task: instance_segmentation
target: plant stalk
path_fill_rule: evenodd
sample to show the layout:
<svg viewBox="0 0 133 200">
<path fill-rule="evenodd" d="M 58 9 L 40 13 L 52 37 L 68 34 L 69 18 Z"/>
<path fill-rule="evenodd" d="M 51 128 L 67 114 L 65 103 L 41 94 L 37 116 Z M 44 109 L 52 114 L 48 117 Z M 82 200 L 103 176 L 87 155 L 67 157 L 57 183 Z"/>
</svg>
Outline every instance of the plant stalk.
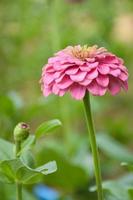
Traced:
<svg viewBox="0 0 133 200">
<path fill-rule="evenodd" d="M 91 146 L 93 158 L 94 166 L 95 176 L 96 180 L 97 190 L 98 200 L 103 200 L 102 182 L 101 174 L 100 163 L 98 149 L 96 141 L 95 132 L 93 123 L 91 110 L 90 97 L 89 93 L 86 93 L 86 94 L 83 100 L 84 104 L 84 107 L 86 119 L 89 135 L 89 138 Z"/>
<path fill-rule="evenodd" d="M 16 180 L 16 200 L 22 200 L 22 184 L 20 183 Z M 18 153 L 20 152 L 21 148 L 21 141 L 15 141 L 16 149 L 15 154 L 17 159 L 18 158 L 19 158 L 20 155 Z"/>
</svg>

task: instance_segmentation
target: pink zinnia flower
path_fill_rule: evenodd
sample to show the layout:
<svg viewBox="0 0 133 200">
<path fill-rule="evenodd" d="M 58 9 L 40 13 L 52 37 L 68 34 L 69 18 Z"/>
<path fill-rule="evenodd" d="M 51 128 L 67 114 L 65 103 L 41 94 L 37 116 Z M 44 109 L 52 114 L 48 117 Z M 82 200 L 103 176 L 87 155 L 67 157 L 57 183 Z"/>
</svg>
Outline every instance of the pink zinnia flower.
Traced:
<svg viewBox="0 0 133 200">
<path fill-rule="evenodd" d="M 66 92 L 70 91 L 73 98 L 78 99 L 83 99 L 86 92 L 90 92 L 92 95 L 103 96 L 108 90 L 112 95 L 116 95 L 121 89 L 128 90 L 128 70 L 124 65 L 123 60 L 119 58 L 113 54 L 109 52 L 103 47 L 99 48 L 95 45 L 91 47 L 77 45 L 73 47 L 69 46 L 66 48 L 56 53 L 53 57 L 48 59 L 48 63 L 44 67 L 42 71 L 42 76 L 40 82 L 41 82 L 41 86 L 44 96 L 48 96 L 49 94 L 53 93 L 62 97 Z"/>
</svg>

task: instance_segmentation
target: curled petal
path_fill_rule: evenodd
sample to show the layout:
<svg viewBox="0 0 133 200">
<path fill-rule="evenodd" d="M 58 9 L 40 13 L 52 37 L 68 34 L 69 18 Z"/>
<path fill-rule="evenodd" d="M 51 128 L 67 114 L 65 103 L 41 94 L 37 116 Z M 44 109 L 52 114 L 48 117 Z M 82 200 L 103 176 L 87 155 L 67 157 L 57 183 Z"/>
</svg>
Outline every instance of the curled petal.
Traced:
<svg viewBox="0 0 133 200">
<path fill-rule="evenodd" d="M 86 60 L 87 62 L 91 63 L 95 62 L 95 58 L 86 58 Z"/>
<path fill-rule="evenodd" d="M 71 92 L 72 97 L 78 100 L 83 99 L 84 95 L 85 97 L 86 88 L 80 85 L 75 83 L 75 84 L 72 85 L 70 89 L 70 94 Z"/>
<path fill-rule="evenodd" d="M 44 87 L 42 91 L 43 91 L 43 95 L 45 96 L 49 96 L 52 92 L 50 87 Z"/>
<path fill-rule="evenodd" d="M 61 82 L 58 83 L 58 87 L 61 89 L 65 89 L 69 87 L 71 84 L 72 86 L 73 81 L 67 76 L 64 76 L 64 77 Z"/>
<path fill-rule="evenodd" d="M 54 84 L 52 88 L 52 92 L 57 95 L 59 92 L 59 86 L 58 88 L 57 84 Z"/>
<path fill-rule="evenodd" d="M 100 61 L 106 64 L 119 64 L 117 65 L 122 64 L 123 64 L 123 60 L 121 59 L 116 57 L 115 55 L 111 54 L 107 54 L 105 58 Z M 115 67 L 115 66 L 114 65 L 114 67 Z"/>
<path fill-rule="evenodd" d="M 47 84 L 51 84 L 53 82 L 54 78 L 53 73 L 46 73 L 44 76 L 45 83 Z"/>
<path fill-rule="evenodd" d="M 58 94 L 59 96 L 63 96 L 66 92 L 65 90 L 60 90 Z"/>
<path fill-rule="evenodd" d="M 92 81 L 92 79 L 86 79 L 88 78 L 84 79 L 83 81 L 79 82 L 81 84 L 79 85 L 88 86 Z"/>
<path fill-rule="evenodd" d="M 91 79 L 91 80 L 95 79 L 98 75 L 98 73 L 97 69 L 94 69 L 89 72 L 88 73 L 86 77 L 87 79 Z"/>
<path fill-rule="evenodd" d="M 98 62 L 93 62 L 95 63 L 86 63 L 85 65 L 81 66 L 80 67 L 81 71 L 87 71 L 88 72 L 94 69 L 96 69 L 97 66 L 98 68 Z"/>
<path fill-rule="evenodd" d="M 76 58 L 70 57 L 68 60 L 68 62 L 74 64 L 75 66 L 75 64 L 79 66 L 79 65 L 83 65 L 85 62 L 81 60 Z"/>
<path fill-rule="evenodd" d="M 90 83 L 87 88 L 89 92 L 93 94 L 94 95 L 103 96 L 105 93 L 107 89 L 107 88 L 101 86 L 95 81 L 94 81 Z"/>
<path fill-rule="evenodd" d="M 121 84 L 120 83 L 117 79 L 118 78 L 110 77 L 110 80 L 109 87 L 108 87 L 111 94 L 114 95 L 115 95 L 120 92 L 121 88 Z"/>
<path fill-rule="evenodd" d="M 57 84 L 54 84 L 52 90 L 52 92 L 56 95 L 63 96 L 64 95 L 66 91 L 59 88 Z"/>
<path fill-rule="evenodd" d="M 128 76 L 125 72 L 121 72 L 119 76 L 119 78 L 123 81 L 127 81 L 128 77 Z"/>
<path fill-rule="evenodd" d="M 118 69 L 118 65 L 117 64 L 113 64 L 112 63 L 108 64 L 109 67 L 113 69 Z"/>
<path fill-rule="evenodd" d="M 50 73 L 55 71 L 52 65 L 47 64 L 47 65 L 44 66 L 42 72 L 43 74 L 43 71 L 45 75 L 45 69 L 47 72 L 51 72 Z"/>
<path fill-rule="evenodd" d="M 99 66 L 97 65 L 100 63 L 97 62 L 93 62 L 95 63 L 87 63 L 87 64 L 90 69 L 94 69 Z"/>
<path fill-rule="evenodd" d="M 126 91 L 128 90 L 128 82 L 126 81 L 122 82 L 124 81 L 120 81 L 121 83 L 122 88 Z"/>
<path fill-rule="evenodd" d="M 53 57 L 48 59 L 48 64 L 53 64 L 59 61 L 61 59 L 58 57 Z"/>
<path fill-rule="evenodd" d="M 119 68 L 120 69 L 126 73 L 128 74 L 128 72 L 127 68 L 123 65 L 120 65 L 118 66 Z"/>
<path fill-rule="evenodd" d="M 59 71 L 67 69 L 69 67 L 74 66 L 74 64 L 68 63 L 62 64 L 58 62 L 53 65 L 53 66 L 56 71 Z"/>
<path fill-rule="evenodd" d="M 99 75 L 96 79 L 97 83 L 101 86 L 103 87 L 107 87 L 109 83 L 109 77 L 105 75 Z"/>
<path fill-rule="evenodd" d="M 109 73 L 110 71 L 109 65 L 107 64 L 100 64 L 98 68 L 98 70 L 101 74 L 105 75 Z"/>
<path fill-rule="evenodd" d="M 86 72 L 88 72 L 92 70 L 86 65 L 84 65 L 79 67 L 81 71 Z"/>
<path fill-rule="evenodd" d="M 75 82 L 78 82 L 83 81 L 87 73 L 88 72 L 84 72 L 80 71 L 78 72 L 74 75 L 70 75 L 71 80 Z"/>
<path fill-rule="evenodd" d="M 53 74 L 54 78 L 54 79 L 58 79 L 63 73 L 62 71 L 57 71 Z"/>
<path fill-rule="evenodd" d="M 72 66 L 74 67 L 68 68 L 65 72 L 65 74 L 72 75 L 77 73 L 79 69 L 77 66 Z"/>
<path fill-rule="evenodd" d="M 59 78 L 55 79 L 56 84 L 57 83 L 60 83 L 65 76 L 65 75 L 66 74 L 62 73 Z"/>
<path fill-rule="evenodd" d="M 109 74 L 113 75 L 114 77 L 118 77 L 121 73 L 120 69 L 115 69 L 113 70 L 114 69 L 110 70 Z"/>
</svg>

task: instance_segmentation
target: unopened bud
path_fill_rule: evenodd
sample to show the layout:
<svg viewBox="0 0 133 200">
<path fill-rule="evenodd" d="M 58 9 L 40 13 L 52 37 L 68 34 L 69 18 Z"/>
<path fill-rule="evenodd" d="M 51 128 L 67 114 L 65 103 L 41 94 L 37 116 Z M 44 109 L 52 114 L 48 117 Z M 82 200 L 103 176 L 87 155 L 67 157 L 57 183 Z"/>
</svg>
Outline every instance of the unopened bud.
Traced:
<svg viewBox="0 0 133 200">
<path fill-rule="evenodd" d="M 18 124 L 17 124 L 15 128 L 13 133 L 14 135 L 14 140 L 17 141 L 22 141 L 26 139 L 27 139 L 27 138 L 29 135 L 30 128 L 29 125 L 23 122 L 22 122 Z"/>
</svg>

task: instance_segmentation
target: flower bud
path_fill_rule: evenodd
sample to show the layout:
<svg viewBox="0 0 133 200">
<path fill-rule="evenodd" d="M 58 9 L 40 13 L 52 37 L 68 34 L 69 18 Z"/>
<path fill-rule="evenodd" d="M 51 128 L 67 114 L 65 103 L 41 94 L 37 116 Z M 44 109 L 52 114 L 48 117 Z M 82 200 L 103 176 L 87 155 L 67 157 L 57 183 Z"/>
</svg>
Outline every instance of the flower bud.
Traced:
<svg viewBox="0 0 133 200">
<path fill-rule="evenodd" d="M 20 142 L 26 139 L 27 139 L 27 138 L 29 135 L 30 128 L 29 125 L 23 122 L 20 122 L 19 125 L 18 123 L 14 129 L 14 133 L 13 131 L 15 141 L 20 141 Z"/>
</svg>

